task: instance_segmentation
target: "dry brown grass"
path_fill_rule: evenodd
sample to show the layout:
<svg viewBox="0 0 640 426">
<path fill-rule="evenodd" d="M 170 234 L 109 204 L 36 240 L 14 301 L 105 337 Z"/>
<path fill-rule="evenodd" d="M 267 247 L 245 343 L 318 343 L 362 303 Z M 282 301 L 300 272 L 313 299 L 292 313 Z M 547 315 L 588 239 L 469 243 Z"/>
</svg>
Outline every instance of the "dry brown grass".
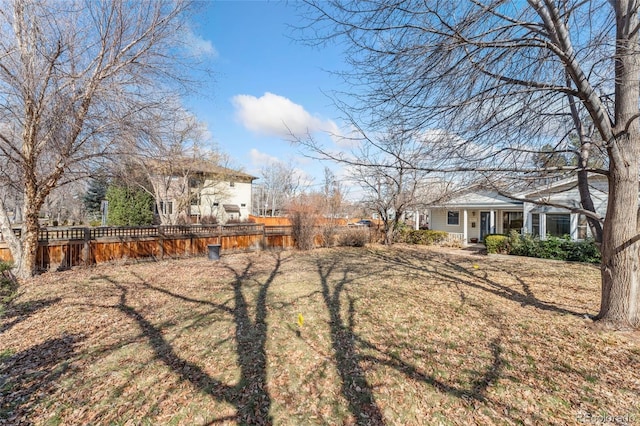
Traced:
<svg viewBox="0 0 640 426">
<path fill-rule="evenodd" d="M 201 258 L 126 265 L 102 265 L 89 269 L 46 274 L 24 284 L 0 322 L 0 424 L 340 424 L 430 425 L 435 424 L 578 424 L 590 418 L 640 423 L 640 348 L 636 334 L 598 330 L 584 316 L 598 311 L 599 270 L 590 265 L 473 254 L 452 250 L 398 246 L 271 253 L 224 255 L 218 263 Z M 298 326 L 298 313 L 304 316 L 304 325 Z"/>
</svg>

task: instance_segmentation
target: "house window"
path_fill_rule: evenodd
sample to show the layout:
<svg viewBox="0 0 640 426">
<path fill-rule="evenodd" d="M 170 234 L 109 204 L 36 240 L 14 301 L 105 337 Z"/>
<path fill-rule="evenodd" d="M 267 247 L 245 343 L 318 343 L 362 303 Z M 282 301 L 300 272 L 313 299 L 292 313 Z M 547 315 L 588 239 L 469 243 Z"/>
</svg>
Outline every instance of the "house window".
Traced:
<svg viewBox="0 0 640 426">
<path fill-rule="evenodd" d="M 546 214 L 546 234 L 553 236 L 557 236 L 570 235 L 570 214 Z"/>
<path fill-rule="evenodd" d="M 219 203 L 218 202 L 214 202 L 213 205 L 214 207 L 218 207 L 219 205 Z"/>
<path fill-rule="evenodd" d="M 164 214 L 169 214 L 169 215 L 173 214 L 173 202 L 169 201 L 170 202 L 161 201 L 160 204 L 160 211 Z M 157 209 L 157 205 L 156 208 L 156 214 L 158 213 Z"/>
<path fill-rule="evenodd" d="M 579 215 L 578 219 L 577 238 L 577 239 L 582 240 L 586 239 L 587 237 L 587 229 L 588 225 L 587 223 L 587 219 L 585 215 Z"/>
<path fill-rule="evenodd" d="M 447 211 L 447 225 L 455 226 L 459 225 L 459 211 Z"/>
<path fill-rule="evenodd" d="M 520 234 L 523 226 L 523 212 L 503 212 L 503 229 L 505 234 L 509 234 L 513 229 Z"/>
<path fill-rule="evenodd" d="M 246 207 L 246 203 L 241 203 L 241 207 Z"/>
<path fill-rule="evenodd" d="M 532 219 L 532 235 L 535 236 L 540 236 L 540 215 L 537 213 L 535 213 L 531 215 Z"/>
<path fill-rule="evenodd" d="M 191 199 L 191 205 L 194 206 L 200 206 L 201 204 L 201 199 L 200 194 L 194 194 Z"/>
<path fill-rule="evenodd" d="M 229 187 L 234 187 L 235 186 L 235 182 L 234 181 L 230 181 L 229 185 L 231 186 Z"/>
</svg>

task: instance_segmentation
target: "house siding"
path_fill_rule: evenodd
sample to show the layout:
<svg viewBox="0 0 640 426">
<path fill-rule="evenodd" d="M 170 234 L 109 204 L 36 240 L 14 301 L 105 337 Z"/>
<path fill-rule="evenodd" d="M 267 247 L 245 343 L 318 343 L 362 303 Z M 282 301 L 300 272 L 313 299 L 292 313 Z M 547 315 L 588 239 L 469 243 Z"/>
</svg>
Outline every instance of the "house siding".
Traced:
<svg viewBox="0 0 640 426">
<path fill-rule="evenodd" d="M 209 216 L 214 216 L 223 222 L 233 219 L 248 219 L 251 212 L 252 188 L 251 182 L 243 182 L 235 181 L 233 186 L 230 185 L 230 181 L 215 182 L 212 180 L 206 180 L 200 194 L 200 205 L 191 207 L 191 214 L 202 217 Z M 237 205 L 240 209 L 239 218 L 237 213 L 230 214 L 226 212 L 223 207 L 224 204 L 230 204 Z"/>
<path fill-rule="evenodd" d="M 463 225 L 464 219 L 462 210 L 452 208 L 450 209 L 442 209 L 432 210 L 431 221 L 431 229 L 441 230 L 454 233 L 463 233 Z M 459 225 L 447 225 L 447 211 L 460 211 L 460 218 Z"/>
<path fill-rule="evenodd" d="M 546 214 L 551 213 L 559 213 L 570 214 L 571 231 L 570 234 L 572 239 L 577 239 L 578 225 L 579 214 L 570 212 L 570 210 L 555 207 L 543 206 L 532 203 L 524 203 L 524 226 L 529 234 L 533 232 L 532 221 L 532 214 L 536 213 L 540 214 L 541 232 L 543 239 L 546 232 L 546 226 L 545 222 Z M 560 193 L 549 194 L 543 198 L 549 203 L 556 204 L 562 204 L 577 208 L 581 208 L 579 191 L 576 187 Z M 606 213 L 607 203 L 607 193 L 603 191 L 606 187 L 591 185 L 591 195 L 596 212 L 599 216 L 604 217 Z M 591 236 L 591 231 L 587 226 L 587 236 Z"/>
</svg>

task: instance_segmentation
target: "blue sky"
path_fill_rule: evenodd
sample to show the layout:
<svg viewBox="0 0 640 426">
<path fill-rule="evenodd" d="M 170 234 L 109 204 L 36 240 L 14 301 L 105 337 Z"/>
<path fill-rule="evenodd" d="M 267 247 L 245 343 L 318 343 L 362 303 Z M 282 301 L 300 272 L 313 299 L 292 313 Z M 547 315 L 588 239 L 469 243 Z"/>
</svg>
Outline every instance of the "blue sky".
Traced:
<svg viewBox="0 0 640 426">
<path fill-rule="evenodd" d="M 345 65 L 340 50 L 336 47 L 312 48 L 294 40 L 295 33 L 290 27 L 300 23 L 299 12 L 294 3 L 263 1 L 211 1 L 206 3 L 193 24 L 194 43 L 201 45 L 215 74 L 214 81 L 207 85 L 206 92 L 187 100 L 186 105 L 202 121 L 206 123 L 215 143 L 232 158 L 233 165 L 257 175 L 261 167 L 272 161 L 293 162 L 301 171 L 315 177 L 318 184 L 323 165 L 302 156 L 299 149 L 286 141 L 284 122 L 295 131 L 313 130 L 319 138 L 327 138 L 326 131 L 337 131 L 339 113 L 325 93 L 338 89 L 339 78 L 327 71 L 341 69 Z"/>
</svg>

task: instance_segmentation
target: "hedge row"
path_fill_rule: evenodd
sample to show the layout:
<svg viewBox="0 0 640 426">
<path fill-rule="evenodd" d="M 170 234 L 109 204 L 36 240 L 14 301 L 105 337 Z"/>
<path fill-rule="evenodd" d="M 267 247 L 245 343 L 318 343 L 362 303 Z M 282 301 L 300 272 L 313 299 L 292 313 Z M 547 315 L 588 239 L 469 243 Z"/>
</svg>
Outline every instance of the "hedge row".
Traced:
<svg viewBox="0 0 640 426">
<path fill-rule="evenodd" d="M 514 231 L 509 236 L 501 235 L 488 235 L 485 239 L 485 243 L 488 253 L 500 253 L 523 256 L 540 258 L 593 263 L 597 264 L 601 262 L 601 256 L 597 245 L 593 240 L 573 241 L 568 236 L 562 237 L 547 236 L 546 240 L 542 240 L 529 234 L 521 235 Z"/>
<path fill-rule="evenodd" d="M 424 230 L 415 230 L 406 228 L 399 231 L 396 237 L 396 241 L 410 244 L 431 245 L 442 243 L 447 239 L 448 233 L 444 231 Z"/>
</svg>

